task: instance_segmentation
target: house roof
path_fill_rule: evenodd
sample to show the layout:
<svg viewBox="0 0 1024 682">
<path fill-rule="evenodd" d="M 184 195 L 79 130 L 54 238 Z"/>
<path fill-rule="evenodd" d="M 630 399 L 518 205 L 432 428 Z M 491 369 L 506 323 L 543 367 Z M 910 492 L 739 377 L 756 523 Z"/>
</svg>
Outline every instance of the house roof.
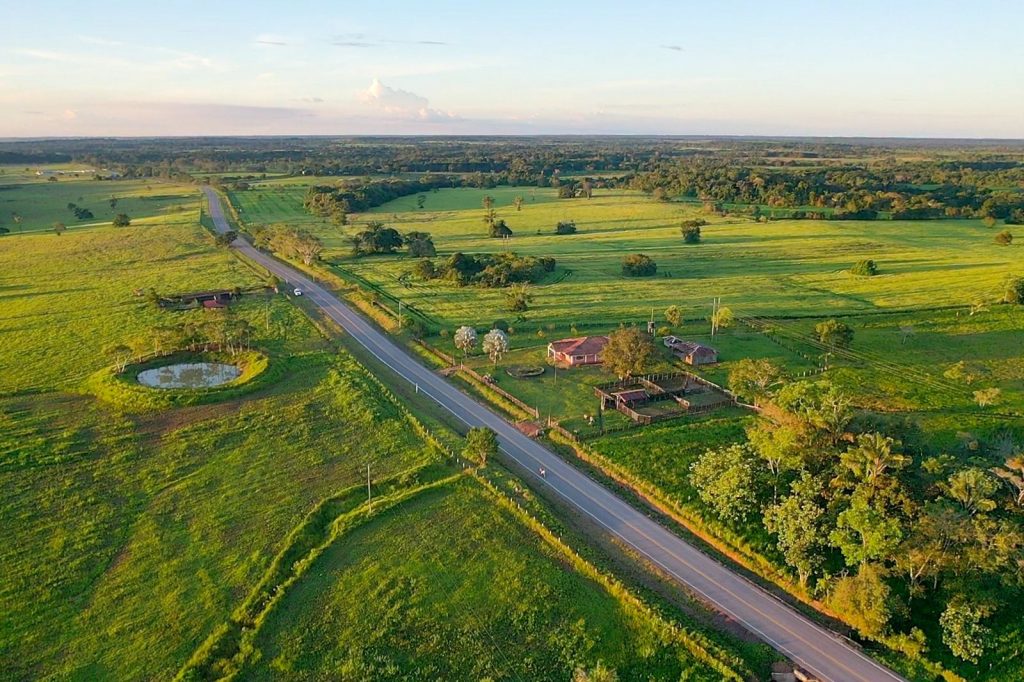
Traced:
<svg viewBox="0 0 1024 682">
<path fill-rule="evenodd" d="M 603 351 L 609 340 L 607 336 L 588 336 L 560 340 L 551 342 L 548 347 L 556 352 L 568 355 L 596 355 Z"/>
<path fill-rule="evenodd" d="M 714 348 L 695 342 L 683 340 L 673 336 L 669 336 L 664 339 L 665 346 L 676 352 L 686 355 L 697 352 L 703 352 L 718 353 Z"/>
</svg>

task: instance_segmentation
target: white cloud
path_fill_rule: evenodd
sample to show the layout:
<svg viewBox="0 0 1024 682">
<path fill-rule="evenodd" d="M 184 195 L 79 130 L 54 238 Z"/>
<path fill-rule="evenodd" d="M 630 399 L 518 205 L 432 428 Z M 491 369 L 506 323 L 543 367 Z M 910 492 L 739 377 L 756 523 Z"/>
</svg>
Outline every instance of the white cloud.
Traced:
<svg viewBox="0 0 1024 682">
<path fill-rule="evenodd" d="M 389 87 L 375 78 L 367 89 L 359 93 L 359 100 L 385 114 L 398 118 L 416 118 L 422 120 L 433 120 L 456 119 L 456 115 L 450 112 L 443 112 L 429 107 L 429 102 L 427 98 L 408 91 Z"/>
</svg>

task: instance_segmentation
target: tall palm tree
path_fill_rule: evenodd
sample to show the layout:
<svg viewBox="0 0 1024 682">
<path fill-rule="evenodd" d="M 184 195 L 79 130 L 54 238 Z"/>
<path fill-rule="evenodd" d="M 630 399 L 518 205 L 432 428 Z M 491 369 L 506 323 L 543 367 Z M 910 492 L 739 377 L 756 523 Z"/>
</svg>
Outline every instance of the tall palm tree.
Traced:
<svg viewBox="0 0 1024 682">
<path fill-rule="evenodd" d="M 856 445 L 844 453 L 841 458 L 841 464 L 847 468 L 858 480 L 874 487 L 889 470 L 899 470 L 905 468 L 913 460 L 909 456 L 893 451 L 893 447 L 897 445 L 893 439 L 878 433 L 871 433 L 858 436 Z"/>
</svg>

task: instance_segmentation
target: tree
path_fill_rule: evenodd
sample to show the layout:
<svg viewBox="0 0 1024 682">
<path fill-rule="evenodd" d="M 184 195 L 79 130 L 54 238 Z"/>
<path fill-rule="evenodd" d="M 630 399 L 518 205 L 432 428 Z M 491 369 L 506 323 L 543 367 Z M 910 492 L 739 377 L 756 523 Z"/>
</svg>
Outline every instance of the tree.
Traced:
<svg viewBox="0 0 1024 682">
<path fill-rule="evenodd" d="M 873 276 L 877 274 L 878 268 L 874 260 L 868 259 L 864 259 L 857 262 L 852 266 L 851 271 L 852 274 L 860 276 Z"/>
<path fill-rule="evenodd" d="M 611 334 L 602 354 L 603 363 L 606 368 L 621 379 L 635 375 L 643 374 L 650 357 L 653 353 L 654 349 L 649 336 L 635 327 L 621 327 Z"/>
<path fill-rule="evenodd" d="M 418 261 L 413 268 L 413 274 L 424 280 L 431 280 L 437 278 L 437 270 L 433 262 L 429 258 L 425 258 Z"/>
<path fill-rule="evenodd" d="M 867 495 L 860 491 L 856 491 L 851 499 L 851 505 L 836 518 L 836 527 L 829 535 L 829 541 L 842 552 L 847 565 L 852 566 L 890 558 L 904 536 L 898 519 L 891 517 L 871 505 Z"/>
<path fill-rule="evenodd" d="M 237 231 L 230 230 L 215 235 L 215 243 L 217 246 L 224 247 L 230 246 L 238 236 Z"/>
<path fill-rule="evenodd" d="M 996 244 L 1000 245 L 1007 246 L 1011 245 L 1013 241 L 1013 237 L 1012 233 L 1008 230 L 1003 230 L 995 235 L 994 240 Z"/>
<path fill-rule="evenodd" d="M 701 227 L 709 223 L 703 219 L 689 219 L 683 221 L 680 227 L 684 243 L 691 244 L 698 244 L 701 240 Z"/>
<path fill-rule="evenodd" d="M 842 577 L 837 580 L 828 598 L 828 604 L 864 636 L 876 638 L 884 635 L 893 614 L 891 590 L 884 580 L 883 568 L 869 564 L 861 567 L 856 575 Z"/>
<path fill-rule="evenodd" d="M 1000 488 L 999 482 L 983 469 L 972 467 L 955 472 L 941 487 L 947 497 L 960 504 L 961 508 L 969 515 L 991 511 L 996 508 L 997 504 L 993 498 Z"/>
<path fill-rule="evenodd" d="M 752 399 L 755 403 L 769 396 L 770 389 L 782 383 L 783 376 L 781 368 L 767 359 L 757 359 L 743 358 L 732 365 L 728 374 L 728 385 L 733 392 Z"/>
<path fill-rule="evenodd" d="M 580 193 L 588 199 L 591 199 L 593 195 L 593 186 L 592 182 L 588 179 L 584 179 L 580 186 Z"/>
<path fill-rule="evenodd" d="M 800 381 L 783 386 L 775 397 L 775 403 L 810 428 L 825 435 L 829 443 L 834 444 L 839 441 L 852 416 L 849 397 L 828 381 Z"/>
<path fill-rule="evenodd" d="M 983 219 L 983 223 L 986 227 L 990 228 L 994 227 L 997 223 L 996 218 L 992 216 L 985 216 Z"/>
<path fill-rule="evenodd" d="M 682 313 L 680 308 L 676 305 L 670 305 L 665 311 L 664 316 L 666 321 L 674 327 L 678 327 L 682 321 Z"/>
<path fill-rule="evenodd" d="M 631 254 L 623 257 L 621 271 L 623 276 L 628 277 L 640 277 L 653 276 L 657 270 L 657 266 L 653 259 L 644 254 Z"/>
<path fill-rule="evenodd" d="M 477 461 L 482 465 L 485 465 L 490 457 L 497 455 L 498 451 L 498 442 L 496 434 L 493 430 L 485 427 L 476 427 L 470 429 L 467 434 L 465 447 L 463 453 L 466 458 Z"/>
<path fill-rule="evenodd" d="M 134 351 L 128 344 L 122 343 L 112 343 L 104 348 L 104 353 L 113 358 L 114 362 L 115 368 L 118 373 L 123 372 L 127 364 L 134 355 Z"/>
<path fill-rule="evenodd" d="M 54 232 L 57 236 L 61 236 L 66 230 L 66 227 L 64 223 L 59 221 L 53 223 L 52 228 Z"/>
<path fill-rule="evenodd" d="M 417 209 L 423 209 L 425 205 L 426 200 L 427 196 L 422 194 L 417 196 L 417 200 L 416 201 L 417 205 Z"/>
<path fill-rule="evenodd" d="M 514 199 L 513 203 L 517 212 L 521 210 L 524 200 L 522 196 L 517 195 Z"/>
<path fill-rule="evenodd" d="M 711 321 L 715 330 L 731 327 L 735 320 L 735 316 L 729 307 L 720 307 L 715 310 L 711 317 Z"/>
<path fill-rule="evenodd" d="M 818 323 L 815 327 L 815 332 L 819 341 L 831 349 L 842 348 L 848 347 L 852 341 L 854 333 L 852 329 L 846 324 L 835 319 L 831 319 Z"/>
<path fill-rule="evenodd" d="M 559 221 L 556 226 L 555 234 L 560 235 L 574 234 L 577 228 L 575 222 L 571 221 Z"/>
<path fill-rule="evenodd" d="M 1016 276 L 1008 276 L 1004 284 L 1003 302 L 1011 304 L 1024 304 L 1024 277 Z"/>
<path fill-rule="evenodd" d="M 509 349 L 509 342 L 507 334 L 499 329 L 491 329 L 484 337 L 482 344 L 482 350 L 487 353 L 494 365 Z"/>
<path fill-rule="evenodd" d="M 807 446 L 802 432 L 793 426 L 777 425 L 769 421 L 760 421 L 747 429 L 747 437 L 751 447 L 767 465 L 773 479 L 773 502 L 775 499 L 779 478 L 783 470 L 792 470 L 800 468 L 803 463 L 803 453 Z"/>
<path fill-rule="evenodd" d="M 619 678 L 615 669 L 606 667 L 601 660 L 594 667 L 588 670 L 580 666 L 576 668 L 573 674 L 572 682 L 618 682 Z"/>
<path fill-rule="evenodd" d="M 908 466 L 913 458 L 892 450 L 901 444 L 876 432 L 859 435 L 855 446 L 843 453 L 840 460 L 841 465 L 849 471 L 857 482 L 865 484 L 870 487 L 878 487 L 883 477 L 889 470 L 898 471 Z"/>
<path fill-rule="evenodd" d="M 1015 504 L 1019 507 L 1024 507 L 1024 454 L 1018 454 L 1008 457 L 1005 461 L 1005 465 L 1001 467 L 996 467 L 992 470 L 997 476 L 1005 481 L 1010 487 L 1014 495 Z"/>
<path fill-rule="evenodd" d="M 973 392 L 973 396 L 976 403 L 981 407 L 986 407 L 996 405 L 1000 401 L 1001 395 L 1001 389 L 994 387 L 977 390 Z"/>
<path fill-rule="evenodd" d="M 533 299 L 529 284 L 525 282 L 511 285 L 505 293 L 506 307 L 510 312 L 525 312 L 528 308 Z"/>
<path fill-rule="evenodd" d="M 436 256 L 436 248 L 429 233 L 415 231 L 407 233 L 403 236 L 403 241 L 407 248 L 409 256 L 423 258 L 430 258 Z"/>
<path fill-rule="evenodd" d="M 453 338 L 454 343 L 457 348 L 462 351 L 465 357 L 476 346 L 477 340 L 477 334 L 476 330 L 468 326 L 461 326 L 456 331 Z"/>
<path fill-rule="evenodd" d="M 796 570 L 801 585 L 806 586 L 808 580 L 824 562 L 823 521 L 825 511 L 821 503 L 822 483 L 807 472 L 803 472 L 800 479 L 794 482 L 790 494 L 781 501 L 768 507 L 764 516 L 765 529 L 777 536 L 779 548 L 789 566 Z"/>
<path fill-rule="evenodd" d="M 123 213 L 118 213 L 114 218 L 112 223 L 114 227 L 128 227 L 131 223 L 131 218 L 127 214 Z"/>
<path fill-rule="evenodd" d="M 111 210 L 115 209 L 119 201 L 117 197 L 113 196 L 111 196 L 108 202 L 109 205 Z"/>
<path fill-rule="evenodd" d="M 495 201 L 493 197 L 489 195 L 484 196 L 482 201 L 482 205 L 485 211 L 489 211 L 493 209 Z"/>
<path fill-rule="evenodd" d="M 733 445 L 728 447 L 708 450 L 691 464 L 689 478 L 700 498 L 717 516 L 730 523 L 743 522 L 759 508 L 762 483 L 758 468 L 755 463 L 755 455 L 743 445 Z"/>
<path fill-rule="evenodd" d="M 939 621 L 942 628 L 942 640 L 953 654 L 963 660 L 976 663 L 985 652 L 985 643 L 990 632 L 989 628 L 981 624 L 982 619 L 988 616 L 992 608 L 986 604 L 974 602 L 962 597 L 957 597 L 951 601 L 941 615 Z"/>
<path fill-rule="evenodd" d="M 388 254 L 393 253 L 405 243 L 401 234 L 393 228 L 387 227 L 379 221 L 373 221 L 367 224 L 367 229 L 358 233 L 352 237 L 354 255 L 359 256 L 370 254 Z M 412 233 L 419 235 L 426 235 L 426 233 Z"/>
</svg>

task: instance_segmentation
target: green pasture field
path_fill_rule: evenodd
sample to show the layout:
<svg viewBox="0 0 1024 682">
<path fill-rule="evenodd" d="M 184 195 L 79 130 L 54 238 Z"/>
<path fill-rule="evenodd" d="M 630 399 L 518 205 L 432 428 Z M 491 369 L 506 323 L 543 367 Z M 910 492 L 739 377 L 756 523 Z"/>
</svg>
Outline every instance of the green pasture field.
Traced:
<svg viewBox="0 0 1024 682">
<path fill-rule="evenodd" d="M 255 641 L 256 663 L 242 674 L 247 679 L 323 679 L 329 677 L 367 679 L 569 679 L 576 665 L 592 666 L 599 660 L 618 671 L 620 679 L 720 679 L 720 675 L 693 661 L 686 650 L 666 640 L 657 621 L 627 607 L 601 585 L 568 568 L 556 551 L 523 525 L 469 478 L 424 492 L 349 532 L 331 545 L 267 620 Z"/>
<path fill-rule="evenodd" d="M 72 178 L 62 177 L 55 183 L 36 177 L 33 172 L 10 172 L 0 175 L 0 226 L 10 231 L 6 238 L 23 232 L 50 231 L 55 222 L 62 222 L 71 231 L 98 224 L 109 223 L 118 213 L 125 213 L 134 220 L 155 217 L 173 221 L 186 212 L 193 218 L 199 206 L 199 194 L 195 187 L 152 180 L 94 180 L 90 178 Z M 68 202 L 93 211 L 94 219 L 79 221 L 67 207 Z M 116 206 L 112 209 L 109 202 L 112 197 L 118 198 Z M 20 225 L 14 221 L 13 214 L 19 214 L 22 218 Z"/>
<path fill-rule="evenodd" d="M 440 450 L 423 436 L 411 417 L 348 353 L 339 350 L 283 296 L 247 295 L 230 308 L 254 327 L 253 346 L 268 354 L 271 368 L 285 366 L 274 382 L 241 397 L 197 406 L 124 412 L 87 392 L 84 379 L 112 362 L 102 348 L 208 312 L 160 310 L 132 292 L 151 287 L 165 293 L 258 285 L 261 276 L 215 245 L 209 234 L 184 216 L 138 220 L 129 228 L 95 227 L 56 234 L 10 235 L 0 245 L 0 341 L 7 350 L 0 374 L 0 508 L 6 539 L 0 551 L 0 662 L 8 679 L 171 679 L 268 574 L 276 556 L 322 501 L 351 493 L 361 501 L 368 464 L 376 496 L 386 486 L 413 486 L 436 469 L 451 473 Z M 395 652 L 396 667 L 377 668 L 380 677 L 417 677 L 417 670 L 494 673 L 497 680 L 547 670 L 567 678 L 574 664 L 604 661 L 619 668 L 623 679 L 646 679 L 648 674 L 720 679 L 668 633 L 659 617 L 627 607 L 627 597 L 568 567 L 565 557 L 469 480 L 396 508 L 338 541 L 289 594 L 284 606 L 304 622 L 274 618 L 258 643 L 274 654 L 254 662 L 251 676 L 279 676 L 282 665 L 338 674 L 341 663 L 378 667 L 381 651 Z M 348 630 L 309 632 L 304 626 L 331 622 Z M 488 626 L 484 631 L 465 618 L 469 608 Z M 308 609 L 313 602 L 337 607 L 329 613 Z"/>
<path fill-rule="evenodd" d="M 531 204 L 528 193 L 522 211 L 514 211 L 496 190 L 443 190 L 429 195 L 423 211 L 414 210 L 415 197 L 406 197 L 354 218 L 353 226 L 320 228 L 326 256 L 344 270 L 425 313 L 439 327 L 486 323 L 506 316 L 503 292 L 404 278 L 414 263 L 404 256 L 351 258 L 345 233 L 356 231 L 363 220 L 380 219 L 401 231 L 419 230 L 432 233 L 441 259 L 454 252 L 492 252 L 508 250 L 525 255 L 550 255 L 558 260 L 556 273 L 534 288 L 535 302 L 526 316 L 530 324 L 606 324 L 643 320 L 673 304 L 683 307 L 685 317 L 707 317 L 714 296 L 739 315 L 822 315 L 967 303 L 996 296 L 1006 275 L 1019 269 L 1019 246 L 1002 247 L 993 243 L 993 231 L 974 220 L 907 221 L 775 221 L 765 224 L 738 217 L 709 218 L 702 245 L 683 245 L 679 229 L 681 220 L 700 216 L 698 206 L 685 203 L 658 203 L 638 193 L 597 190 L 593 199 L 555 200 L 551 189 L 537 189 L 538 201 Z M 480 200 L 487 194 L 497 197 L 498 214 L 515 232 L 510 240 L 487 239 Z M 659 264 L 656 277 L 634 279 L 621 277 L 621 258 L 628 253 L 647 253 Z M 860 278 L 849 273 L 850 265 L 865 257 L 879 263 L 880 275 Z M 579 231 L 573 235 L 553 235 L 556 222 L 573 219 Z M 439 203 L 446 194 L 461 210 L 430 210 L 430 202 Z"/>
<path fill-rule="evenodd" d="M 0 335 L 6 349 L 17 349 L 17 362 L 0 363 L 0 393 L 73 387 L 87 375 L 113 362 L 103 351 L 106 346 L 146 334 L 151 328 L 202 315 L 204 311 L 170 312 L 157 309 L 134 292 L 151 288 L 162 294 L 260 285 L 260 276 L 224 249 L 215 249 L 212 237 L 195 223 L 195 214 L 181 214 L 169 219 L 136 220 L 127 229 L 104 226 L 70 231 L 60 236 L 52 233 L 9 235 L 0 240 Z M 270 303 L 271 326 L 284 330 L 295 325 L 302 315 L 282 301 Z M 266 327 L 267 302 L 245 297 L 236 309 Z"/>
</svg>

